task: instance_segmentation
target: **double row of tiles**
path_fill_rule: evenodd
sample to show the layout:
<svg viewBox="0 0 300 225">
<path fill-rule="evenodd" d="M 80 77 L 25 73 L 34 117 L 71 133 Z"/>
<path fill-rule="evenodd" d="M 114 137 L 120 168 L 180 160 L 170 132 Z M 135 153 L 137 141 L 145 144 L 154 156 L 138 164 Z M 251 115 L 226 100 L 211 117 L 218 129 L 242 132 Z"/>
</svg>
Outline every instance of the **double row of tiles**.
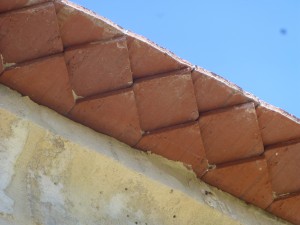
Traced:
<svg viewBox="0 0 300 225">
<path fill-rule="evenodd" d="M 197 175 L 207 182 L 265 209 L 274 200 L 273 191 L 278 195 L 297 192 L 300 186 L 294 170 L 299 148 L 298 143 L 273 147 L 264 153 L 264 146 L 291 139 L 282 137 L 286 134 L 276 130 L 280 125 L 280 120 L 285 120 L 282 115 L 275 115 L 269 110 L 261 106 L 257 107 L 237 89 L 231 87 L 216 79 L 196 70 L 192 72 L 188 69 L 182 69 L 187 65 L 177 61 L 165 52 L 131 36 L 123 37 L 123 32 L 111 25 L 84 13 L 73 9 L 69 6 L 59 1 L 53 3 L 47 3 L 5 13 L 0 16 L 1 30 L 0 48 L 5 68 L 16 63 L 16 66 L 5 70 L 0 78 L 0 82 L 17 90 L 32 99 L 96 130 L 114 137 L 130 145 L 146 151 L 151 151 L 171 159 L 181 161 L 192 166 Z M 217 167 L 206 172 L 208 167 L 216 163 Z M 288 166 L 284 165 L 287 158 L 291 162 Z M 299 132 L 296 128 L 293 135 L 297 137 Z M 168 71 L 176 71 L 169 73 L 163 73 Z"/>
</svg>

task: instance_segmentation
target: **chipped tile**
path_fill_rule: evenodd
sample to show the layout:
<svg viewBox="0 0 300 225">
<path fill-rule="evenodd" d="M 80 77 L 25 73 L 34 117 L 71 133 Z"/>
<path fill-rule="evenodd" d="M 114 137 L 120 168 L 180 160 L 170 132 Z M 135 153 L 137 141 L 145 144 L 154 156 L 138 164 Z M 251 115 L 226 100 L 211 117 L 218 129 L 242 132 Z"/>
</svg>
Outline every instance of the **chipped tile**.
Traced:
<svg viewBox="0 0 300 225">
<path fill-rule="evenodd" d="M 188 165 L 191 165 L 196 174 L 201 177 L 206 170 L 208 166 L 202 142 L 201 137 L 199 126 L 197 122 L 193 122 L 188 124 L 172 127 L 155 132 L 144 136 L 135 147 L 142 150 L 151 152 L 157 154 L 174 161 L 180 161 Z"/>
<path fill-rule="evenodd" d="M 199 123 L 207 158 L 210 164 L 218 164 L 236 160 L 243 159 L 262 154 L 264 149 L 259 130 L 255 110 L 254 103 L 247 103 L 245 104 L 212 112 L 206 114 L 200 115 Z"/>
<path fill-rule="evenodd" d="M 238 164 L 234 164 L 223 166 L 209 171 L 201 178 L 206 182 L 211 185 L 216 187 L 246 201 L 264 209 L 270 205 L 273 200 L 273 198 L 271 186 L 270 179 L 268 175 L 268 171 L 267 164 L 265 159 L 257 159 L 252 161 L 246 161 Z"/>
<path fill-rule="evenodd" d="M 47 106 L 52 109 L 57 111 L 62 114 L 66 114 L 72 108 L 74 104 L 74 100 L 69 82 L 68 74 L 63 55 L 58 55 L 60 56 L 51 57 L 22 65 L 20 65 L 17 67 L 6 70 L 4 72 L 0 77 L 0 83 L 1 83 L 29 97 L 34 101 L 40 104 Z"/>
<path fill-rule="evenodd" d="M 94 14 L 91 12 L 82 8 L 73 6 L 68 3 L 64 2 L 55 2 L 57 14 L 58 21 L 60 29 L 61 36 L 65 47 L 103 40 L 105 40 L 123 35 L 123 32 L 117 26 L 112 24 L 111 22 L 104 18 Z"/>
<path fill-rule="evenodd" d="M 169 74 L 142 80 L 134 83 L 134 90 L 136 97 L 141 126 L 144 131 L 149 131 L 161 128 L 196 120 L 198 117 L 198 113 L 191 77 L 189 70 L 184 70 L 178 71 Z"/>
<path fill-rule="evenodd" d="M 267 209 L 270 213 L 274 214 L 294 224 L 300 224 L 300 216 L 299 212 L 300 208 L 300 195 L 296 195 L 291 197 L 274 201 Z"/>
<path fill-rule="evenodd" d="M 217 109 L 236 105 L 248 102 L 250 101 L 237 87 L 228 85 L 224 80 L 218 80 L 216 77 L 202 73 L 196 70 L 192 72 L 192 77 L 194 85 L 198 108 L 200 112 L 204 112 Z"/>
<path fill-rule="evenodd" d="M 300 166 L 299 161 L 300 163 L 300 143 L 296 143 L 288 145 L 285 146 L 277 147 L 270 149 L 265 152 L 265 156 L 267 160 L 268 166 L 269 167 L 273 190 L 277 194 L 282 194 L 298 192 L 300 191 L 300 178 L 299 174 Z"/>
<path fill-rule="evenodd" d="M 4 62 L 9 63 L 17 63 L 26 61 L 49 55 L 63 51 L 62 41 L 61 41 L 53 3 L 47 3 L 7 13 L 0 15 L 0 22 L 1 26 L 0 33 L 0 51 L 3 56 Z"/>
<path fill-rule="evenodd" d="M 25 7 L 36 4 L 46 2 L 51 0 L 1 0 L 0 5 L 0 12 L 4 12 L 20 8 Z"/>
<path fill-rule="evenodd" d="M 85 45 L 85 46 L 65 51 L 65 56 L 66 62 L 69 72 L 71 84 L 76 94 L 84 97 L 131 86 L 132 84 L 132 77 L 128 55 L 128 51 L 125 38 L 119 38 L 111 41 Z"/>
<path fill-rule="evenodd" d="M 83 100 L 77 103 L 72 110 L 69 115 L 70 118 L 97 131 L 111 136 L 133 147 L 140 139 L 142 134 L 140 128 L 139 124 L 138 117 L 134 95 L 132 89 L 128 89 L 108 94 Z"/>
<path fill-rule="evenodd" d="M 263 106 L 257 106 L 257 112 L 258 120 L 262 136 L 263 141 L 265 145 L 270 145 L 279 143 L 295 139 L 300 138 L 300 122 L 297 122 L 296 119 L 290 117 L 290 116 L 286 115 L 278 110 L 276 111 Z"/>
<path fill-rule="evenodd" d="M 133 72 L 133 76 L 135 79 L 157 74 L 164 73 L 184 68 L 186 66 L 184 63 L 180 62 L 168 53 L 166 50 L 158 49 L 158 47 L 145 41 L 143 41 L 133 37 L 128 37 L 128 44 L 131 66 Z"/>
</svg>

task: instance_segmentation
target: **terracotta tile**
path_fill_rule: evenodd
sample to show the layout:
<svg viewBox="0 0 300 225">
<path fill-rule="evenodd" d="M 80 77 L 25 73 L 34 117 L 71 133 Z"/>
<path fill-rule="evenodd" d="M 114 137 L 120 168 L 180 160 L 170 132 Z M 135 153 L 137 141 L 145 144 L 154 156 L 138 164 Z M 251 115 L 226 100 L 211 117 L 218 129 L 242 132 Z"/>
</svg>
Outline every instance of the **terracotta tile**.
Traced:
<svg viewBox="0 0 300 225">
<path fill-rule="evenodd" d="M 140 140 L 142 132 L 141 132 L 139 124 L 134 94 L 131 88 L 114 93 L 88 99 L 80 102 L 75 105 L 70 114 L 70 118 L 99 132 L 106 134 L 115 138 L 131 146 L 133 146 Z"/>
<path fill-rule="evenodd" d="M 30 63 L 18 66 L 18 67 L 7 70 L 0 76 L 0 83 L 8 86 L 16 90 L 24 95 L 28 96 L 34 101 L 38 103 L 46 106 L 59 112 L 60 113 L 65 114 L 72 108 L 74 104 L 74 100 L 69 82 L 67 70 L 63 55 L 52 57 L 40 60 Z"/>
<path fill-rule="evenodd" d="M 140 78 L 145 77 L 151 75 L 159 74 L 181 69 L 187 66 L 180 62 L 170 55 L 166 50 L 160 49 L 156 46 L 145 41 L 140 40 L 133 37 L 128 37 L 128 44 L 131 66 L 133 73 L 133 78 Z"/>
<path fill-rule="evenodd" d="M 55 10 L 53 3 L 48 3 L 39 5 L 15 11 L 0 15 L 0 23 L 1 27 L 0 32 L 0 51 L 3 56 L 5 62 L 12 63 L 17 63 L 49 55 L 63 51 L 63 48 L 59 33 Z"/>
<path fill-rule="evenodd" d="M 300 143 L 297 143 L 288 145 L 285 146 L 277 147 L 270 149 L 265 152 L 265 156 L 267 160 L 270 172 L 270 175 L 272 182 L 273 191 L 278 194 L 283 194 L 296 192 L 300 191 L 300 178 L 299 174 L 300 166 L 299 161 L 300 163 Z"/>
<path fill-rule="evenodd" d="M 28 5 L 32 5 L 49 1 L 51 0 L 1 0 L 0 5 L 0 12 L 10 11 L 11 10 L 20 8 L 30 6 Z"/>
<path fill-rule="evenodd" d="M 299 225 L 300 225 L 300 213 L 299 215 L 300 207 L 300 195 L 296 195 L 298 196 L 295 196 L 279 200 L 273 202 L 267 210 L 268 211 L 294 224 Z"/>
<path fill-rule="evenodd" d="M 265 145 L 270 145 L 299 138 L 300 138 L 300 122 L 298 122 L 293 118 L 291 116 L 287 115 L 282 112 L 269 109 L 263 106 L 257 106 L 257 112 L 258 120 L 260 127 L 263 141 Z"/>
<path fill-rule="evenodd" d="M 190 72 L 187 70 L 183 70 L 164 75 L 150 79 L 142 80 L 134 83 L 134 91 L 136 96 L 141 126 L 144 131 L 149 131 L 161 128 L 179 124 L 195 120 L 198 118 L 198 113 Z"/>
<path fill-rule="evenodd" d="M 115 37 L 120 36 L 124 33 L 115 25 L 109 21 L 104 18 L 94 14 L 89 11 L 74 5 L 69 5 L 72 3 L 60 2 L 55 2 L 60 31 L 64 46 L 67 47 L 74 45 L 82 44 L 96 41 L 109 39 Z"/>
<path fill-rule="evenodd" d="M 264 149 L 259 130 L 255 110 L 254 103 L 247 103 L 242 105 L 236 106 L 213 112 L 201 115 L 199 121 L 204 146 L 209 164 L 218 164 L 259 155 L 263 153 Z"/>
<path fill-rule="evenodd" d="M 188 165 L 191 165 L 193 169 L 199 177 L 205 172 L 208 166 L 202 142 L 201 137 L 199 126 L 197 122 L 182 125 L 173 127 L 155 132 L 144 136 L 139 142 L 136 147 L 145 151 L 150 151 L 154 153 L 175 161 L 180 161 Z"/>
<path fill-rule="evenodd" d="M 130 68 L 130 64 L 128 56 L 128 52 L 125 38 L 94 44 L 89 44 L 82 47 L 66 51 L 65 56 L 66 61 L 70 76 L 71 83 L 74 90 L 78 96 L 88 96 L 118 89 L 131 86 L 132 84 L 132 76 Z"/>
<path fill-rule="evenodd" d="M 246 161 L 242 163 L 229 165 L 214 169 L 207 172 L 202 178 L 205 182 L 231 194 L 246 201 L 262 208 L 265 208 L 269 206 L 273 200 L 272 191 L 269 177 L 268 172 L 267 164 L 265 159 L 257 159 L 252 161 Z"/>
<path fill-rule="evenodd" d="M 203 73 L 195 70 L 192 74 L 193 84 L 194 82 L 195 93 L 197 101 L 199 112 L 204 112 L 230 106 L 232 106 L 248 102 L 251 100 L 243 94 L 241 90 L 236 87 L 237 86 L 230 85 L 223 80 L 217 78 L 211 75 Z"/>
</svg>

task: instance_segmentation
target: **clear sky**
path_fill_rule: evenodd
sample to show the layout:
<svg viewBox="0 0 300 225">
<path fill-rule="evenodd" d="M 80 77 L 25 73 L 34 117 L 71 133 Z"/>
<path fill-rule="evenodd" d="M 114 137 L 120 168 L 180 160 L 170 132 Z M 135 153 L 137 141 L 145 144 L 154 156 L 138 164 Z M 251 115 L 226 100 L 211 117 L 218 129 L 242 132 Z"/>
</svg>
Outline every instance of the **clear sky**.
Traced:
<svg viewBox="0 0 300 225">
<path fill-rule="evenodd" d="M 255 95 L 261 99 L 285 110 L 300 118 L 300 0 L 294 0 L 158 0 L 71 0 L 111 20 L 126 29 L 142 35 L 173 52 L 180 57 L 189 61 L 194 64 L 216 73 Z"/>
</svg>

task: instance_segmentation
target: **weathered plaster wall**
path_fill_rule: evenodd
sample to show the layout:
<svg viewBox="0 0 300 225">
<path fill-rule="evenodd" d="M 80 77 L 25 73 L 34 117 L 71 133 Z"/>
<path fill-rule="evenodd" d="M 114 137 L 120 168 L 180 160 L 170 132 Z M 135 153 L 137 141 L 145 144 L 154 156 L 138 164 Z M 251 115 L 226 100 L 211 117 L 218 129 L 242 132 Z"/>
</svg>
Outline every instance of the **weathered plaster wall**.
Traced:
<svg viewBox="0 0 300 225">
<path fill-rule="evenodd" d="M 0 84 L 0 225 L 53 225 L 140 224 L 147 225 L 190 224 L 287 224 L 255 207 L 248 205 L 229 195 L 207 185 L 197 180 L 194 174 L 179 163 L 171 162 L 162 158 L 137 151 L 104 135 L 99 134 L 87 128 L 73 122 L 45 108 L 32 103 L 27 97 L 23 97 Z"/>
</svg>

